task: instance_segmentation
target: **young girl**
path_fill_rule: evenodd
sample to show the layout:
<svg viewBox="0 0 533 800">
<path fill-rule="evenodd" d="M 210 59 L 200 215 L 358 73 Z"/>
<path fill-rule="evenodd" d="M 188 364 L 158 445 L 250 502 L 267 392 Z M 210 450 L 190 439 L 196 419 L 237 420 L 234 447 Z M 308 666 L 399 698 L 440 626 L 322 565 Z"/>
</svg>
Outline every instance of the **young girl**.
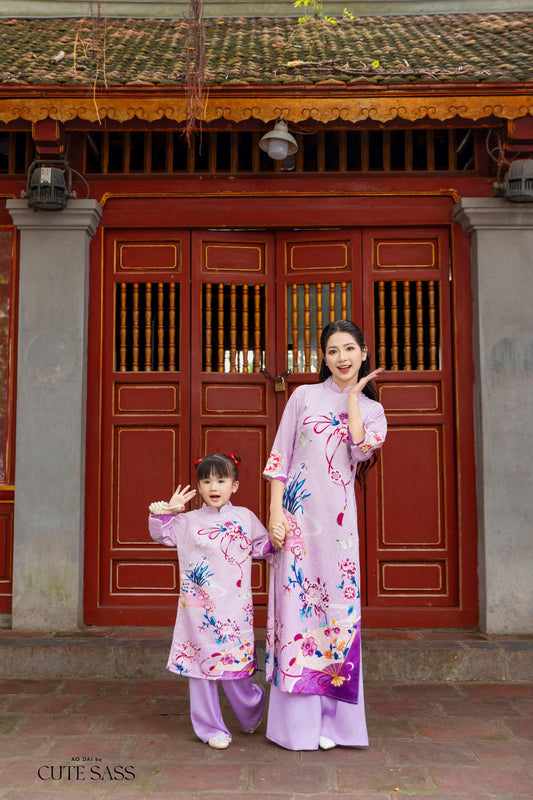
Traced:
<svg viewBox="0 0 533 800">
<path fill-rule="evenodd" d="M 361 657 L 359 548 L 354 480 L 362 482 L 385 438 L 387 426 L 383 408 L 371 381 L 381 372 L 370 368 L 368 348 L 360 328 L 348 320 L 330 322 L 321 334 L 323 358 L 319 384 L 298 386 L 287 402 L 264 474 L 271 484 L 270 528 L 274 543 L 282 548 L 271 572 L 267 642 L 267 680 L 272 681 L 266 737 L 282 746 L 294 750 L 329 749 L 337 745 L 364 746 L 368 744 L 364 706 Z"/>
<path fill-rule="evenodd" d="M 265 703 L 265 691 L 252 682 L 257 666 L 254 643 L 251 574 L 252 558 L 265 558 L 274 553 L 267 531 L 251 511 L 229 502 L 239 485 L 237 468 L 241 460 L 232 453 L 224 454 L 216 453 L 195 461 L 199 491 L 203 501 L 202 508 L 182 514 L 186 504 L 195 496 L 195 490 L 179 486 L 168 503 L 158 502 L 150 504 L 149 531 L 155 541 L 168 546 L 177 546 L 180 572 L 180 590 L 176 623 L 167 668 L 175 673 L 189 678 L 190 711 L 193 728 L 197 736 L 213 748 L 224 749 L 231 743 L 231 735 L 221 716 L 217 686 L 220 681 L 243 731 L 251 734 L 260 723 Z"/>
</svg>

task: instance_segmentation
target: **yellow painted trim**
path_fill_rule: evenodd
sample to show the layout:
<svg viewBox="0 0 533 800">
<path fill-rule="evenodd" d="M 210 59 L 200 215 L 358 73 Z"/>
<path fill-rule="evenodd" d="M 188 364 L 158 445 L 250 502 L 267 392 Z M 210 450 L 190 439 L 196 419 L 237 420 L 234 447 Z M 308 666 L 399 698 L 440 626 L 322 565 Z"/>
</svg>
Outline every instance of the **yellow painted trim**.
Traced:
<svg viewBox="0 0 533 800">
<path fill-rule="evenodd" d="M 105 192 L 98 203 L 103 207 L 112 199 L 147 199 L 168 198 L 166 199 L 221 197 L 259 197 L 370 197 L 375 196 L 384 197 L 407 196 L 417 197 L 436 196 L 449 196 L 455 203 L 461 199 L 461 195 L 453 188 L 434 190 L 381 191 L 313 191 L 251 191 L 223 192 L 219 191 L 213 192 L 153 192 L 141 193 L 125 192 L 121 193 Z"/>
<path fill-rule="evenodd" d="M 517 94 L 503 90 L 501 94 L 493 89 L 462 94 L 457 85 L 444 94 L 440 85 L 433 94 L 367 94 L 350 95 L 350 86 L 343 95 L 332 92 L 316 94 L 316 87 L 309 87 L 310 91 L 299 96 L 262 96 L 260 91 L 249 96 L 219 96 L 214 90 L 209 94 L 205 106 L 203 121 L 229 120 L 235 123 L 250 120 L 270 121 L 282 115 L 294 124 L 311 120 L 322 123 L 337 122 L 355 123 L 369 120 L 383 123 L 395 120 L 417 121 L 424 119 L 446 121 L 457 117 L 475 121 L 492 116 L 509 120 L 533 114 L 533 95 L 524 92 Z M 136 118 L 150 124 L 164 119 L 180 123 L 186 119 L 186 98 L 173 96 L 143 96 L 113 95 L 107 93 L 103 96 L 26 98 L 9 98 L 0 100 L 0 121 L 6 123 L 21 119 L 34 123 L 48 118 L 62 122 L 72 121 L 76 118 L 90 122 L 100 122 L 105 119 L 125 123 Z"/>
</svg>

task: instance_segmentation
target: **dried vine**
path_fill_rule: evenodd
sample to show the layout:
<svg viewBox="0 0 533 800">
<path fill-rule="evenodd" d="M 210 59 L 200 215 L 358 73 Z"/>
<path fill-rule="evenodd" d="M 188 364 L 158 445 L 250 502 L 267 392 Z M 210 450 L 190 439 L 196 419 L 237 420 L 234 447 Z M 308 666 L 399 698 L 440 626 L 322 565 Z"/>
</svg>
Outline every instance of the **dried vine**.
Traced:
<svg viewBox="0 0 533 800">
<path fill-rule="evenodd" d="M 188 144 L 190 144 L 191 135 L 198 125 L 201 129 L 201 121 L 204 115 L 204 93 L 206 64 L 205 49 L 204 0 L 189 0 L 189 20 L 188 29 L 185 85 L 186 89 L 186 119 L 184 133 Z"/>
</svg>

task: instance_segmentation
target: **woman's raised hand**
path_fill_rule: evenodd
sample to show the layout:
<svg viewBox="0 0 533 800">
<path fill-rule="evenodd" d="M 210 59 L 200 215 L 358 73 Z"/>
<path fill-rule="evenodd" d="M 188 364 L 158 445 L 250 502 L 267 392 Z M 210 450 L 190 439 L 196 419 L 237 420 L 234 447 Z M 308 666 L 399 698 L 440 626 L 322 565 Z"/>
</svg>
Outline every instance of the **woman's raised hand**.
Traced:
<svg viewBox="0 0 533 800">
<path fill-rule="evenodd" d="M 359 396 L 366 385 L 372 380 L 376 379 L 378 375 L 384 371 L 382 367 L 379 367 L 362 378 L 351 388 L 350 392 L 350 396 Z"/>
</svg>

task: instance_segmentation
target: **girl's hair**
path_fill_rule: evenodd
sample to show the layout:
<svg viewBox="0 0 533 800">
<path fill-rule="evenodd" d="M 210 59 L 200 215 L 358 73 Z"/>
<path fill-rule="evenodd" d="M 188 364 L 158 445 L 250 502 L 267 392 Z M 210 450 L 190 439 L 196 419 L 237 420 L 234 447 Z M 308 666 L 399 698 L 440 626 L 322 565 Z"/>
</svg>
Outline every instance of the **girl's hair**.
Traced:
<svg viewBox="0 0 533 800">
<path fill-rule="evenodd" d="M 231 478 L 234 482 L 238 480 L 238 464 L 241 459 L 234 454 L 213 453 L 195 461 L 196 472 L 198 480 L 209 479 L 212 475 L 218 478 Z"/>
<path fill-rule="evenodd" d="M 358 381 L 367 375 L 371 372 L 370 357 L 362 330 L 354 323 L 349 320 L 335 320 L 326 325 L 322 332 L 320 342 L 322 352 L 325 357 L 327 344 L 330 338 L 334 333 L 341 332 L 349 333 L 355 340 L 361 349 L 367 349 L 367 358 L 363 360 L 357 377 Z M 356 471 L 356 478 L 359 485 L 363 487 L 366 481 L 366 474 L 374 465 L 377 459 L 377 455 L 375 452 L 367 461 L 359 462 Z M 361 392 L 373 400 L 377 400 L 378 396 L 376 388 L 373 381 L 369 381 L 365 386 Z M 327 366 L 323 356 L 319 377 L 320 382 L 324 381 L 331 375 L 331 371 Z"/>
</svg>

